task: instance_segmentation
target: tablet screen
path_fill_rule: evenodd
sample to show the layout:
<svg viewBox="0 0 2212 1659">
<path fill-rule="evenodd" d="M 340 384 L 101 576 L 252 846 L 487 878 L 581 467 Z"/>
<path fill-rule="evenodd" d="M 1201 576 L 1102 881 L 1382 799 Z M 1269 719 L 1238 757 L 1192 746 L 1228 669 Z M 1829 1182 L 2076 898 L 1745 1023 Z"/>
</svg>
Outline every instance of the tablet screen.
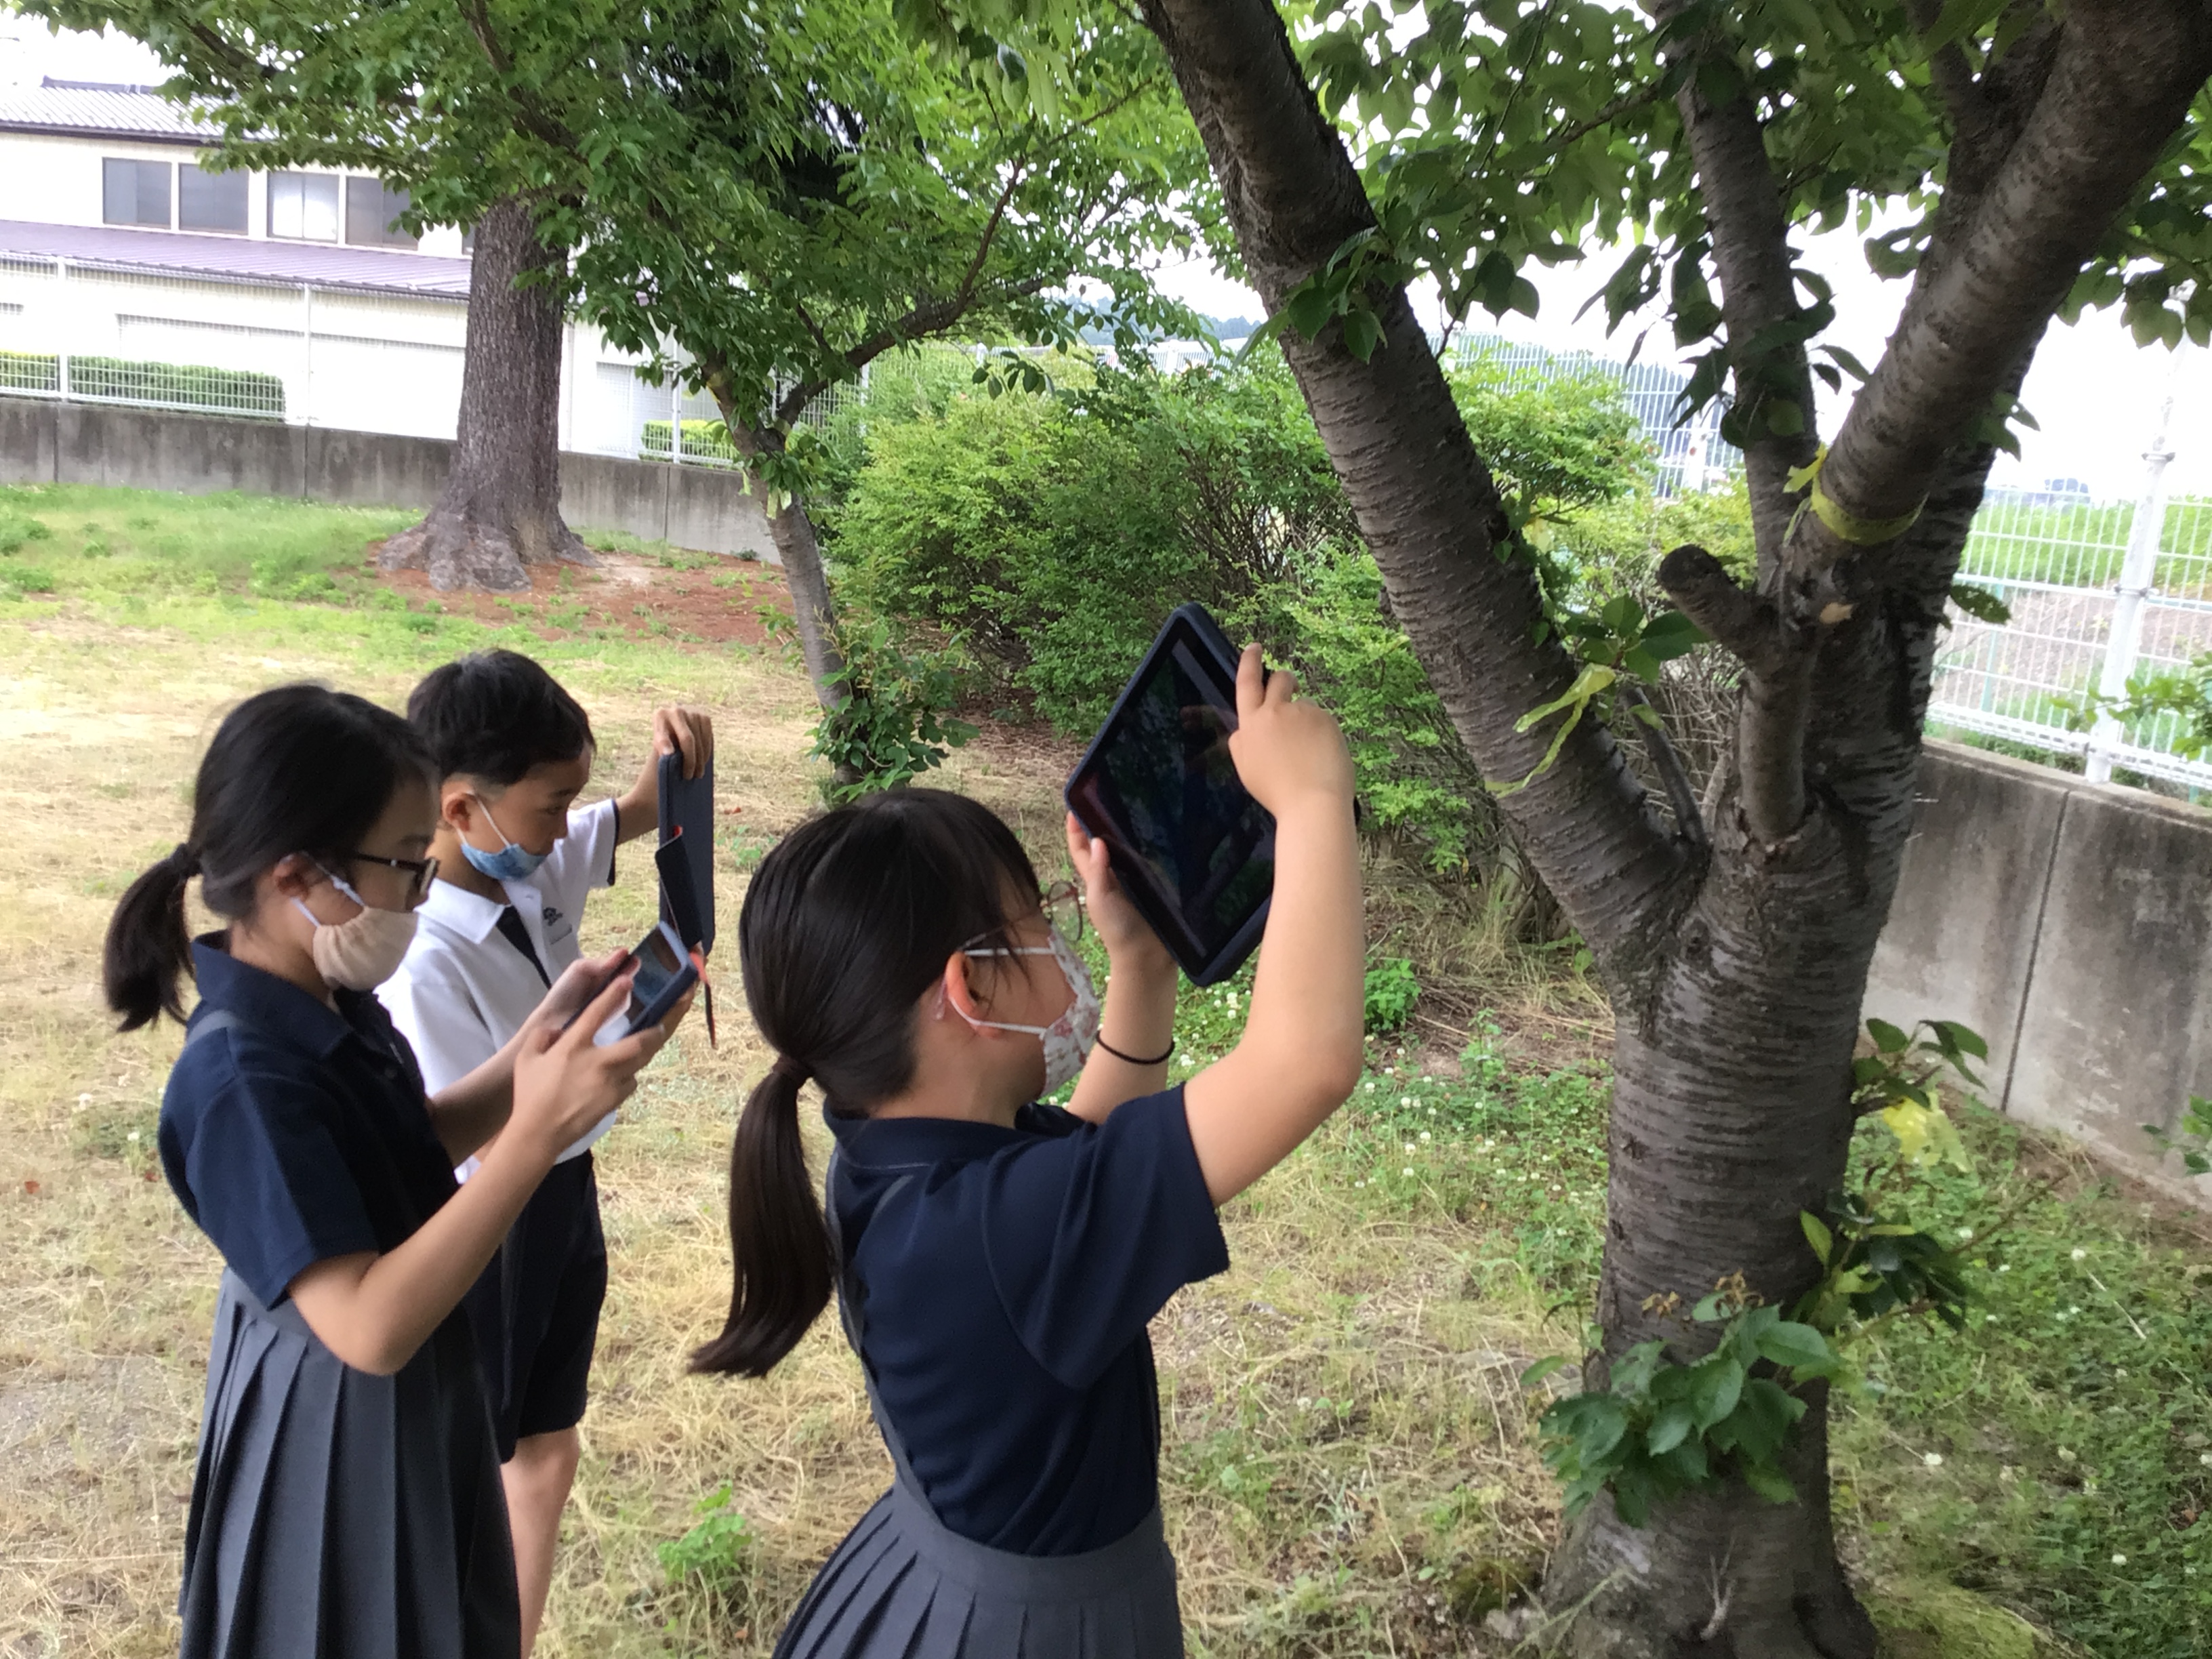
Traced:
<svg viewBox="0 0 2212 1659">
<path fill-rule="evenodd" d="M 1233 696 L 1182 628 L 1170 628 L 1164 648 L 1126 695 L 1103 741 L 1071 791 L 1086 822 L 1109 826 L 1108 836 L 1156 902 L 1146 909 L 1164 909 L 1181 923 L 1195 960 L 1216 957 L 1273 892 L 1274 822 L 1237 781 L 1227 744 L 1235 723 Z"/>
</svg>

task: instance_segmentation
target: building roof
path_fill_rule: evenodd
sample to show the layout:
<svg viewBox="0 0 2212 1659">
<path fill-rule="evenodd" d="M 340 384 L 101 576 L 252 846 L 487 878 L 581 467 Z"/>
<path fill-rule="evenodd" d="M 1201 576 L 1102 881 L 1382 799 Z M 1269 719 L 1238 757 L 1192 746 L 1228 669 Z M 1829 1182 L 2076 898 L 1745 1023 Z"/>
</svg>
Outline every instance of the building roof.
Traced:
<svg viewBox="0 0 2212 1659">
<path fill-rule="evenodd" d="M 204 144 L 214 140 L 218 129 L 149 86 L 66 81 L 46 77 L 36 87 L 0 88 L 0 130 L 84 137 L 125 137 L 145 142 Z"/>
<path fill-rule="evenodd" d="M 466 302 L 471 264 L 468 259 L 352 246 L 129 228 L 0 221 L 0 258 L 10 254 L 60 258 L 88 266 L 176 275 L 205 280 L 311 285 Z"/>
</svg>

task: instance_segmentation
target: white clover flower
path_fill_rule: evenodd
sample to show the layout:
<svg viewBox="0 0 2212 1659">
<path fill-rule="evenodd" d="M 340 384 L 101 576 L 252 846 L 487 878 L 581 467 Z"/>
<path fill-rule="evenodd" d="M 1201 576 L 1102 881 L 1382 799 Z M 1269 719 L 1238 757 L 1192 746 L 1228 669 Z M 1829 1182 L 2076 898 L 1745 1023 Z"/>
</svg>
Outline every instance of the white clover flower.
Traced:
<svg viewBox="0 0 2212 1659">
<path fill-rule="evenodd" d="M 1400 1104 L 1405 1107 L 1410 1107 L 1415 1103 L 1414 1097 L 1408 1095 L 1401 1096 Z"/>
<path fill-rule="evenodd" d="M 1973 1229 L 1970 1227 L 1960 1227 L 1956 1230 L 1956 1237 L 1963 1241 L 1970 1241 L 1975 1237 Z"/>
<path fill-rule="evenodd" d="M 2128 1562 L 2128 1558 L 2124 1553 L 2116 1553 L 2111 1558 L 2112 1564 L 2116 1566 L 2125 1566 Z"/>
<path fill-rule="evenodd" d="M 1998 1322 L 1998 1317 L 1995 1313 L 1985 1314 L 1985 1323 L 1994 1323 Z"/>
<path fill-rule="evenodd" d="M 2116 1368 L 2114 1374 L 2116 1378 L 2124 1380 L 2127 1378 L 2129 1375 L 2128 1371 L 2124 1368 Z"/>
<path fill-rule="evenodd" d="M 2080 1262 L 2087 1260 L 2087 1253 L 2086 1249 L 2076 1247 L 2070 1253 L 2071 1260 L 2076 1262 Z"/>
<path fill-rule="evenodd" d="M 2062 1447 L 2057 1449 L 2057 1455 L 2063 1463 L 2071 1464 L 2077 1461 L 2077 1455 L 2071 1449 Z"/>
<path fill-rule="evenodd" d="M 1409 1166 L 1404 1169 L 1402 1172 L 1405 1176 L 1409 1177 L 1413 1176 L 1415 1173 L 1414 1170 Z"/>
<path fill-rule="evenodd" d="M 2008 1273 L 2011 1270 L 2011 1264 L 2004 1263 L 1998 1266 L 1996 1272 L 2001 1274 Z"/>
<path fill-rule="evenodd" d="M 1419 1141 L 1425 1144 L 1431 1142 L 1432 1137 L 1429 1131 L 1422 1131 L 1419 1136 Z"/>
<path fill-rule="evenodd" d="M 2069 1316 L 2078 1316 L 2084 1311 L 2077 1305 L 2069 1305 L 2067 1313 Z"/>
<path fill-rule="evenodd" d="M 1415 1143 L 1409 1141 L 1403 1143 L 1405 1152 L 1410 1155 L 1416 1151 Z"/>
<path fill-rule="evenodd" d="M 141 1136 L 139 1131 L 134 1129 L 129 1132 L 126 1138 L 129 1142 L 133 1143 L 139 1142 Z"/>
<path fill-rule="evenodd" d="M 1929 1452 L 1923 1455 L 1923 1461 L 1926 1467 L 1931 1468 L 1940 1468 L 1945 1461 L 1940 1453 Z"/>
<path fill-rule="evenodd" d="M 2203 1452 L 2199 1455 L 2200 1464 L 2208 1467 L 2212 1467 L 2212 1452 Z"/>
</svg>

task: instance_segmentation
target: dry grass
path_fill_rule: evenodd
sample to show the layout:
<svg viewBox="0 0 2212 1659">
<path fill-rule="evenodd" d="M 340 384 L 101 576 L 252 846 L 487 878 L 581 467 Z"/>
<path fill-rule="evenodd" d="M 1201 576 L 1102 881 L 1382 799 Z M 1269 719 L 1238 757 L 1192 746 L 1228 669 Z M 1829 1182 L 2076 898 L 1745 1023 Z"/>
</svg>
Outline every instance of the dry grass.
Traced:
<svg viewBox="0 0 2212 1659">
<path fill-rule="evenodd" d="M 122 621 L 80 608 L 10 607 L 0 617 L 0 805 L 10 832 L 0 848 L 0 1287 L 14 1313 L 0 1339 L 0 1654 L 124 1656 L 173 1650 L 173 1603 L 218 1263 L 153 1166 L 155 1112 L 176 1033 L 114 1038 L 96 999 L 98 941 L 120 887 L 179 837 L 197 753 L 226 705 L 265 684 L 317 676 L 395 703 L 443 647 L 405 635 L 353 637 L 314 606 L 232 612 L 205 605 Z M 1231 1209 L 1231 1273 L 1181 1295 L 1158 1322 L 1169 1525 L 1178 1551 L 1194 1651 L 1218 1655 L 1483 1652 L 1479 1612 L 1540 1560 L 1553 1526 L 1552 1490 L 1529 1450 L 1516 1371 L 1543 1348 L 1542 1291 L 1446 1206 L 1353 1188 L 1337 1127 Z M 612 1270 L 580 1474 L 541 1652 L 559 1657 L 686 1651 L 761 1655 L 817 1565 L 888 1479 L 853 1361 L 827 1321 L 768 1382 L 741 1384 L 686 1377 L 681 1356 L 718 1325 L 727 1296 L 723 1168 L 732 1113 L 763 1060 L 730 985 L 716 1054 L 694 1024 L 664 1057 L 599 1157 Z M 805 686 L 773 659 L 655 643 L 546 653 L 603 734 L 599 785 L 615 787 L 638 764 L 649 707 L 676 694 L 715 709 L 728 837 L 743 850 L 798 819 L 812 800 Z M 1053 846 L 1060 755 L 1048 744 L 993 738 L 957 757 L 945 776 L 1005 811 L 1041 853 Z M 697 1502 L 726 1483 L 758 1542 L 720 1590 L 668 1581 L 655 1547 L 692 1525 Z M 647 864 L 635 859 L 586 919 L 587 949 L 626 940 L 651 914 Z M 724 881 L 724 927 L 732 927 L 742 883 Z"/>
</svg>

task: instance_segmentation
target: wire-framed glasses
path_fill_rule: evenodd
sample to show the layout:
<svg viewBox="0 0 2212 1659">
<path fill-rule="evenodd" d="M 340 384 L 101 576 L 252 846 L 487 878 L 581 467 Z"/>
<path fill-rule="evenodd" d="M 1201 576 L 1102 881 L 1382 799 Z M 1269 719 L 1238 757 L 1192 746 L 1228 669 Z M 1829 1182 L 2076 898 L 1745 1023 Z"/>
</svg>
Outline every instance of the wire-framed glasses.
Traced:
<svg viewBox="0 0 2212 1659">
<path fill-rule="evenodd" d="M 410 878 L 407 896 L 410 904 L 428 893 L 439 867 L 439 861 L 434 856 L 418 860 L 370 854 L 356 850 L 345 854 L 349 861 L 381 865 L 401 871 Z"/>
<path fill-rule="evenodd" d="M 1047 920 L 1065 941 L 1072 945 L 1082 939 L 1085 924 L 1084 902 L 1079 885 L 1073 881 L 1060 881 L 1044 889 L 1041 895 L 1042 907 Z"/>
</svg>

